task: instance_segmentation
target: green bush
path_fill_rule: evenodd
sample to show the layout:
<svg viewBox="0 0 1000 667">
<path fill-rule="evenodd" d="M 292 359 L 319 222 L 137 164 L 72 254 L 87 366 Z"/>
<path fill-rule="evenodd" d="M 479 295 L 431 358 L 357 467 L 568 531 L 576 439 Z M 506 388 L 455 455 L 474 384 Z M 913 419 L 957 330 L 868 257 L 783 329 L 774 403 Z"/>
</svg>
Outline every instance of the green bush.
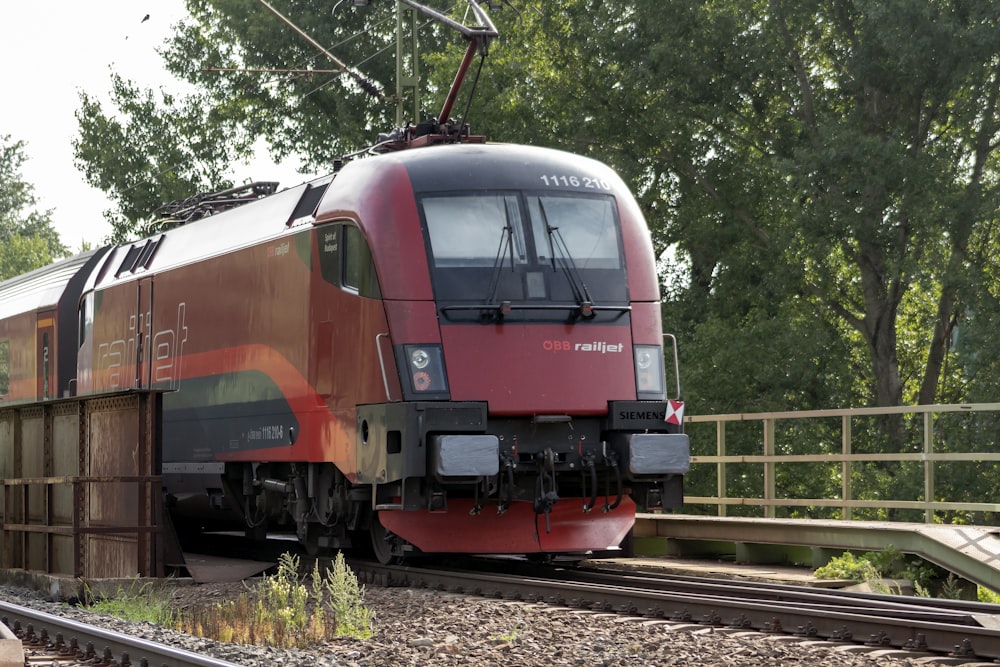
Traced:
<svg viewBox="0 0 1000 667">
<path fill-rule="evenodd" d="M 833 558 L 830 562 L 814 572 L 814 576 L 828 579 L 839 578 L 871 583 L 883 578 L 898 579 L 907 579 L 913 582 L 915 591 L 920 595 L 927 596 L 927 592 L 941 577 L 941 572 L 918 557 L 908 557 L 890 544 L 880 552 L 866 552 L 859 556 L 847 551 L 841 556 Z"/>
<path fill-rule="evenodd" d="M 981 602 L 991 604 L 1000 604 L 1000 592 L 981 586 L 978 586 L 977 593 L 977 599 Z"/>
<path fill-rule="evenodd" d="M 863 557 L 859 558 L 850 552 L 844 552 L 841 556 L 832 558 L 827 564 L 814 571 L 814 576 L 823 579 L 847 579 L 862 582 L 870 581 L 881 577 L 879 571 L 869 559 Z"/>
</svg>

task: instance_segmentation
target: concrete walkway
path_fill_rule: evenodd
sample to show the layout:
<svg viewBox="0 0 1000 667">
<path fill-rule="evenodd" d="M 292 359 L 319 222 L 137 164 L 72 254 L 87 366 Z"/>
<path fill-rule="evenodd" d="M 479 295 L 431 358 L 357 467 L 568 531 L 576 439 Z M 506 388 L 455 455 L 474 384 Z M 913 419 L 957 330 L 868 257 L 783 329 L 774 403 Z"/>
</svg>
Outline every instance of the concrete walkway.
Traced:
<svg viewBox="0 0 1000 667">
<path fill-rule="evenodd" d="M 917 555 L 963 578 L 994 590 L 1000 590 L 1000 527 L 926 524 L 919 523 L 717 517 L 670 514 L 638 514 L 634 534 L 637 539 L 659 538 L 667 540 L 727 542 L 744 546 L 743 554 L 754 554 L 744 545 L 794 545 L 830 550 L 880 551 L 890 545 L 902 552 Z M 739 547 L 736 560 L 741 560 Z"/>
</svg>

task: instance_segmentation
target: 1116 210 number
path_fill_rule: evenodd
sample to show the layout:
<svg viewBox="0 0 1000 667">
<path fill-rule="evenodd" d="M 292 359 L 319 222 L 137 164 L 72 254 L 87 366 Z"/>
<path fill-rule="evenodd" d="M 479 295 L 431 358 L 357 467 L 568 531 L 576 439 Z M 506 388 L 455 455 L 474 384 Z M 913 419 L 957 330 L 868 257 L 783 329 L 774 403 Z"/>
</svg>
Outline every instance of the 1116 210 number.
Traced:
<svg viewBox="0 0 1000 667">
<path fill-rule="evenodd" d="M 541 175 L 540 178 L 547 187 L 573 187 L 586 189 L 611 190 L 611 185 L 605 180 L 584 176 L 549 174 L 547 175 Z"/>
</svg>

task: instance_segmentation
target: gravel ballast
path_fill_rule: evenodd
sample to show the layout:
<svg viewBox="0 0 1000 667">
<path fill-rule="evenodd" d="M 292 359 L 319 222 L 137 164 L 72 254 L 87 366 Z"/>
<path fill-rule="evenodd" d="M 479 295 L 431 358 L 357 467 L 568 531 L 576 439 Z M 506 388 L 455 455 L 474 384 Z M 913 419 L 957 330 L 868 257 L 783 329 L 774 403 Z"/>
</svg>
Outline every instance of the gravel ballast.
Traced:
<svg viewBox="0 0 1000 667">
<path fill-rule="evenodd" d="M 376 613 L 374 638 L 367 640 L 338 638 L 302 651 L 225 644 L 191 636 L 148 623 L 129 623 L 63 604 L 48 602 L 39 593 L 2 586 L 0 593 L 5 600 L 154 641 L 165 643 L 250 667 L 307 665 L 311 667 L 391 667 L 414 665 L 561 667 L 808 665 L 812 667 L 914 667 L 934 660 L 854 645 L 840 645 L 794 638 L 576 610 L 536 603 L 498 601 L 430 591 L 369 586 L 364 600 Z M 234 598 L 247 589 L 241 584 L 173 585 L 170 593 L 180 608 Z"/>
</svg>

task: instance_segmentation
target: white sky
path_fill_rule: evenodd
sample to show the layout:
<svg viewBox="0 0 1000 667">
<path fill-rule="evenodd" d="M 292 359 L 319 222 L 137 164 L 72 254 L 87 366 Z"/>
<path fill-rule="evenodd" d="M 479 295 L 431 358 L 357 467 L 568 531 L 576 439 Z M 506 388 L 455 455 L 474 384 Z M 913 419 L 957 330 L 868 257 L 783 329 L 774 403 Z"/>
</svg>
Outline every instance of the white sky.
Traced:
<svg viewBox="0 0 1000 667">
<path fill-rule="evenodd" d="M 14 2 L 5 1 L 0 16 L 0 61 L 4 69 L 2 99 L 0 103 L 0 134 L 25 142 L 24 153 L 28 159 L 21 169 L 22 178 L 33 186 L 38 210 L 53 209 L 53 222 L 63 241 L 75 253 L 83 240 L 98 246 L 112 231 L 102 212 L 111 206 L 105 194 L 87 185 L 81 172 L 74 167 L 72 141 L 79 131 L 74 114 L 79 105 L 78 91 L 82 90 L 107 102 L 111 84 L 111 69 L 142 87 L 182 92 L 185 87 L 167 74 L 157 50 L 171 33 L 171 26 L 186 16 L 183 0 L 98 0 L 92 3 L 75 0 L 31 0 Z M 257 180 L 280 180 L 282 189 L 305 180 L 290 168 L 278 169 L 266 161 L 234 169 L 235 183 L 251 177 Z"/>
</svg>

